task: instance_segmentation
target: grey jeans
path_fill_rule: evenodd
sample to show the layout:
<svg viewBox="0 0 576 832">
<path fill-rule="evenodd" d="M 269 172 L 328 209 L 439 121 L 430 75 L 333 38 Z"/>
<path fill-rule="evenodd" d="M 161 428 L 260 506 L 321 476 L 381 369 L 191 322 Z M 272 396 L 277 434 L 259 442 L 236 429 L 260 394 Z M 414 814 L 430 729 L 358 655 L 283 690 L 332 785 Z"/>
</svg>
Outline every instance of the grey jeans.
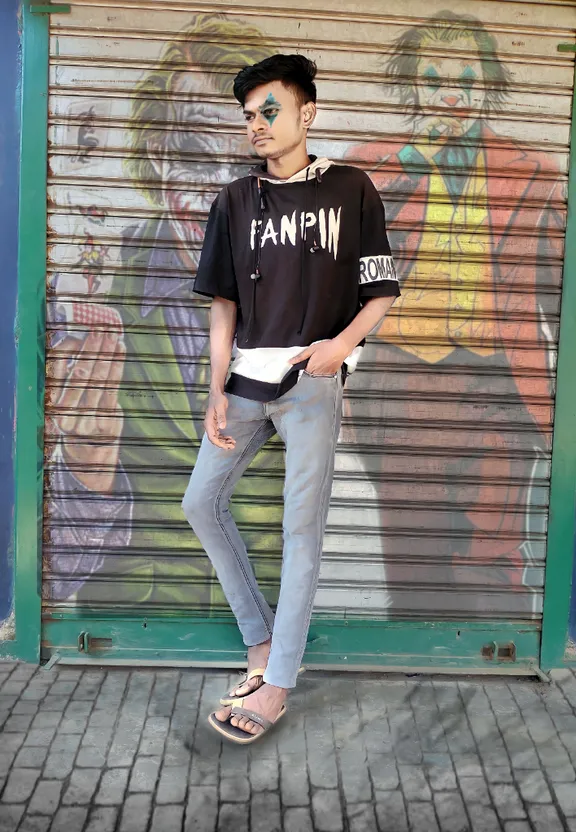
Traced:
<svg viewBox="0 0 576 832">
<path fill-rule="evenodd" d="M 237 441 L 234 450 L 219 449 L 204 436 L 198 458 L 182 503 L 183 511 L 211 561 L 247 646 L 259 645 L 272 637 L 271 651 L 264 679 L 268 683 L 284 688 L 294 687 L 304 652 L 318 579 L 333 473 L 335 449 L 340 426 L 342 403 L 342 378 L 340 372 L 333 376 L 311 376 L 304 372 L 295 386 L 276 401 L 263 403 L 229 395 L 226 433 Z M 229 509 L 229 501 L 236 484 L 259 449 L 276 432 L 284 442 L 286 450 L 283 529 L 283 554 L 280 593 L 275 616 L 260 591 L 242 539 Z"/>
</svg>

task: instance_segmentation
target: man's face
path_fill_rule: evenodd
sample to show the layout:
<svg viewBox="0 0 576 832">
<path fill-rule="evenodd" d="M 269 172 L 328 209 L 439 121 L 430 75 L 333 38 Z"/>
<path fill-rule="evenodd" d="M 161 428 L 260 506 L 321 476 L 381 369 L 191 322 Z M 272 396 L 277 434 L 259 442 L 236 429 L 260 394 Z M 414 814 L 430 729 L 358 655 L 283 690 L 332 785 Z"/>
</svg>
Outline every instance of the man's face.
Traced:
<svg viewBox="0 0 576 832">
<path fill-rule="evenodd" d="M 247 126 L 248 140 L 262 159 L 278 159 L 295 149 L 306 140 L 306 127 L 310 125 L 315 112 L 314 104 L 310 103 L 300 106 L 292 91 L 288 89 L 278 80 L 255 88 L 247 96 L 243 110 Z M 305 115 L 311 116 L 305 126 Z"/>
<path fill-rule="evenodd" d="M 195 79 L 193 73 L 181 73 L 174 76 L 171 89 L 177 96 L 170 104 L 170 128 L 164 135 L 163 146 L 152 145 L 148 146 L 148 154 L 159 176 L 163 204 L 168 213 L 174 233 L 184 244 L 197 243 L 203 239 L 203 230 L 195 214 L 208 211 L 217 193 L 222 187 L 245 173 L 235 157 L 245 157 L 248 150 L 245 137 L 226 130 L 214 130 L 219 124 L 231 122 L 230 108 L 224 109 L 217 104 L 198 100 L 197 89 L 212 89 L 212 81 L 208 75 Z"/>
<path fill-rule="evenodd" d="M 441 57 L 425 57 L 419 61 L 418 75 L 423 79 L 418 91 L 420 107 L 434 111 L 434 119 L 441 119 L 456 134 L 464 133 L 479 116 L 484 107 L 486 98 L 482 67 L 475 42 L 469 38 L 461 38 L 452 44 L 453 50 L 464 51 L 475 57 L 461 58 L 454 54 Z M 429 40 L 422 45 L 437 49 L 441 42 Z"/>
</svg>

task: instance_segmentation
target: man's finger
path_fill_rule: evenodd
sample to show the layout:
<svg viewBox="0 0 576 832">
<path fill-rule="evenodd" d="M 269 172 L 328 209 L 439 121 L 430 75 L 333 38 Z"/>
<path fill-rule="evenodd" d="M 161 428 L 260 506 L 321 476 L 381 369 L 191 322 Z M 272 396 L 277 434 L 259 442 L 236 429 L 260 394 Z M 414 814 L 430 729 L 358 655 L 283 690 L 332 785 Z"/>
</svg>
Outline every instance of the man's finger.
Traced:
<svg viewBox="0 0 576 832">
<path fill-rule="evenodd" d="M 314 345 L 307 348 L 300 353 L 295 356 L 291 359 L 290 359 L 289 363 L 293 365 L 307 359 L 312 356 L 315 350 L 315 345 Z"/>
<path fill-rule="evenodd" d="M 118 402 L 118 390 L 123 376 L 126 348 L 122 341 L 118 341 L 114 355 L 109 364 L 109 373 L 106 383 L 106 389 L 100 401 L 100 412 L 98 418 L 99 431 L 102 433 L 106 432 L 105 424 L 109 421 L 108 431 L 115 439 L 120 435 L 123 423 L 123 412 Z"/>
</svg>

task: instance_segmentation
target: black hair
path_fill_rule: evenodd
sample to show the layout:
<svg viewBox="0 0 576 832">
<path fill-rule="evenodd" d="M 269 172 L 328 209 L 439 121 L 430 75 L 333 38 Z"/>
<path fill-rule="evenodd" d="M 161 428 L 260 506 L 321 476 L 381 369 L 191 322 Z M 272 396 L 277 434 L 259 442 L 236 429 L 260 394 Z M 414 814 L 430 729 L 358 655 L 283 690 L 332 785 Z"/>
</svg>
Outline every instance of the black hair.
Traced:
<svg viewBox="0 0 576 832">
<path fill-rule="evenodd" d="M 247 95 L 257 87 L 275 81 L 279 81 L 294 93 L 300 105 L 310 102 L 316 102 L 317 93 L 314 81 L 317 72 L 317 68 L 315 63 L 302 55 L 292 55 L 276 54 L 257 63 L 243 68 L 237 75 L 234 81 L 233 92 L 240 105 L 244 106 Z"/>
</svg>

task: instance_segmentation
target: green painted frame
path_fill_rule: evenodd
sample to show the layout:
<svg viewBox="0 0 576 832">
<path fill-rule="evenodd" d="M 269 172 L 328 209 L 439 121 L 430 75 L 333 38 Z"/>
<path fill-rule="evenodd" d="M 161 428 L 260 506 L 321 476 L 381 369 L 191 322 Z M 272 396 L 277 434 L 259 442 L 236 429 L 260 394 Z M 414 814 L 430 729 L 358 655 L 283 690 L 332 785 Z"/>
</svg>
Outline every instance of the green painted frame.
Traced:
<svg viewBox="0 0 576 832">
<path fill-rule="evenodd" d="M 54 615 L 41 624 L 41 566 L 44 409 L 47 192 L 46 188 L 48 115 L 49 16 L 35 14 L 23 6 L 23 53 L 18 314 L 17 319 L 18 360 L 16 444 L 15 591 L 16 639 L 0 644 L 0 656 L 39 662 L 41 637 L 49 653 L 53 644 L 63 660 L 160 661 L 241 664 L 244 650 L 230 621 L 179 616 L 159 619 L 136 614 L 120 618 L 97 611 Z M 500 621 L 431 623 L 425 622 L 337 621 L 314 620 L 307 652 L 309 663 L 321 666 L 364 666 L 463 669 L 490 669 L 514 672 L 538 669 L 539 634 L 536 625 L 512 626 Z M 567 246 L 565 275 L 575 276 L 565 281 L 562 299 L 562 330 L 558 371 L 557 425 L 554 442 L 549 550 L 541 663 L 547 668 L 561 665 L 567 630 L 570 581 L 566 579 L 573 560 L 564 556 L 567 544 L 572 555 L 575 528 L 573 500 L 566 506 L 562 496 L 568 486 L 573 494 L 576 481 L 576 455 L 570 452 L 570 430 L 576 414 L 576 391 L 570 392 L 570 353 L 576 346 L 576 139 L 573 121 L 569 209 L 569 225 L 573 239 Z M 480 650 L 493 641 L 504 644 L 514 640 L 518 650 L 518 663 L 482 660 Z M 81 629 L 98 638 L 112 638 L 112 647 L 87 655 L 78 652 L 77 641 Z"/>
<path fill-rule="evenodd" d="M 25 3 L 22 8 L 22 84 L 19 209 L 18 278 L 17 309 L 15 332 L 17 344 L 17 373 L 16 394 L 14 575 L 15 639 L 0 643 L 0 657 L 17 659 L 38 663 L 40 658 L 41 618 L 41 564 L 43 469 L 45 342 L 45 299 L 47 224 L 47 143 L 49 63 L 49 18 L 45 15 L 36 17 Z"/>
<path fill-rule="evenodd" d="M 576 425 L 576 387 L 574 383 L 574 364 L 576 353 L 576 62 L 572 108 L 568 194 L 568 208 L 562 290 L 553 446 L 552 456 L 550 503 L 541 654 L 541 666 L 545 671 L 565 665 L 576 533 L 576 443 L 573 438 Z M 558 51 L 573 51 L 563 48 Z"/>
</svg>

